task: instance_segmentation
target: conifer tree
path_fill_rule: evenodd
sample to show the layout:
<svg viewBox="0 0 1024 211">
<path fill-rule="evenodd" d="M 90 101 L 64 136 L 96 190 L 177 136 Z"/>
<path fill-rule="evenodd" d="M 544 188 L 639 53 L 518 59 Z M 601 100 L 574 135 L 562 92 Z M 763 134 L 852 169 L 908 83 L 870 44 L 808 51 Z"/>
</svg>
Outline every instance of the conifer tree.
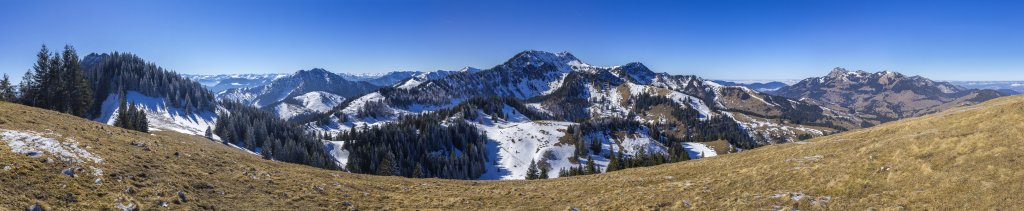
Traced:
<svg viewBox="0 0 1024 211">
<path fill-rule="evenodd" d="M 545 166 L 547 165 L 541 165 L 539 168 L 539 172 L 538 179 L 547 179 L 549 178 L 548 173 L 548 167 Z"/>
<path fill-rule="evenodd" d="M 602 144 L 600 140 L 598 139 L 591 139 L 591 144 L 590 149 L 593 154 L 598 155 L 601 153 L 602 148 Z"/>
<path fill-rule="evenodd" d="M 206 137 L 208 139 L 213 140 L 213 134 L 210 126 L 209 125 L 205 131 L 204 137 Z"/>
<path fill-rule="evenodd" d="M 136 123 L 135 130 L 136 130 L 147 133 L 149 132 L 148 123 L 148 119 L 145 112 L 145 109 L 141 107 L 137 107 L 136 116 Z"/>
<path fill-rule="evenodd" d="M 423 175 L 422 170 L 423 172 L 423 168 L 421 164 L 417 163 L 415 168 L 411 176 L 413 178 L 421 178 Z"/>
<path fill-rule="evenodd" d="M 535 161 L 531 160 L 526 173 L 526 178 L 527 180 L 531 180 L 538 179 L 539 175 L 539 172 L 536 164 Z"/>
<path fill-rule="evenodd" d="M 398 175 L 397 173 L 398 168 L 396 159 L 394 153 L 388 152 L 381 161 L 378 167 L 377 175 L 388 176 L 393 176 Z"/>
<path fill-rule="evenodd" d="M 29 106 L 38 107 L 43 99 L 41 98 L 46 95 L 42 89 L 44 84 L 48 82 L 50 67 L 50 54 L 46 45 L 42 45 L 41 49 L 37 54 L 37 60 L 33 67 L 31 74 L 27 73 L 25 78 L 30 80 L 23 80 L 23 84 L 22 93 L 23 91 L 22 103 Z"/>
<path fill-rule="evenodd" d="M 23 77 L 21 82 L 19 85 L 19 90 L 20 94 L 19 97 L 18 102 L 22 104 L 29 105 L 28 100 L 32 98 L 32 91 L 36 86 L 34 83 L 34 75 L 31 70 L 28 70 Z"/>
<path fill-rule="evenodd" d="M 58 85 L 63 87 L 62 98 L 65 113 L 69 113 L 78 116 L 84 117 L 92 105 L 93 98 L 91 88 L 85 78 L 85 74 L 81 66 L 80 61 L 76 52 L 72 46 L 66 45 L 63 55 L 62 74 L 62 82 Z"/>
<path fill-rule="evenodd" d="M 618 170 L 619 164 L 620 166 L 620 161 L 618 157 L 614 154 L 616 153 L 612 153 L 612 157 L 611 155 L 609 159 L 610 160 L 607 166 L 605 171 L 608 172 L 614 171 Z"/>
<path fill-rule="evenodd" d="M 589 155 L 586 160 L 587 164 L 586 174 L 594 174 L 599 173 L 592 159 L 591 159 Z"/>
<path fill-rule="evenodd" d="M 17 97 L 13 86 L 10 82 L 8 74 L 4 74 L 2 80 L 0 80 L 0 101 L 11 102 L 15 102 Z"/>
</svg>

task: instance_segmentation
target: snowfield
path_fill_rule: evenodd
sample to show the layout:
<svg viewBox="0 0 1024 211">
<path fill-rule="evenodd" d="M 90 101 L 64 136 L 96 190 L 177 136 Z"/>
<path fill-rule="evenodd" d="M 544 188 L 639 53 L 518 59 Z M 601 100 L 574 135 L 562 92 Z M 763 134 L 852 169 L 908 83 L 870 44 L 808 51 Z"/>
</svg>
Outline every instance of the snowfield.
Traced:
<svg viewBox="0 0 1024 211">
<path fill-rule="evenodd" d="M 559 170 L 586 164 L 586 157 L 571 161 L 575 148 L 573 144 L 562 144 L 558 142 L 565 134 L 566 128 L 577 123 L 557 121 L 533 121 L 511 107 L 507 106 L 503 109 L 508 119 L 495 121 L 488 115 L 478 110 L 479 119 L 469 122 L 485 132 L 488 138 L 487 149 L 489 154 L 486 172 L 478 179 L 485 180 L 506 180 L 525 179 L 525 174 L 532 160 L 539 165 L 545 161 L 549 167 L 548 178 L 557 178 Z M 646 136 L 646 131 L 636 131 L 637 133 L 622 138 L 618 138 L 603 134 L 588 134 L 585 140 L 596 140 L 602 142 L 602 151 L 599 155 L 589 155 L 596 167 L 603 170 L 607 167 L 609 160 L 604 156 L 610 156 L 612 152 L 622 151 L 624 155 L 633 156 L 641 149 L 649 153 L 667 154 L 667 148 Z"/>
<path fill-rule="evenodd" d="M 558 176 L 558 169 L 575 166 L 567 159 L 573 155 L 574 146 L 558 144 L 558 139 L 562 137 L 566 128 L 575 123 L 551 121 L 539 121 L 519 120 L 521 121 L 478 122 L 473 124 L 486 133 L 489 140 L 487 144 L 488 155 L 487 171 L 479 178 L 484 180 L 509 179 L 525 179 L 525 174 L 531 161 L 539 162 L 546 159 L 550 166 L 549 177 L 554 178 Z"/>
</svg>

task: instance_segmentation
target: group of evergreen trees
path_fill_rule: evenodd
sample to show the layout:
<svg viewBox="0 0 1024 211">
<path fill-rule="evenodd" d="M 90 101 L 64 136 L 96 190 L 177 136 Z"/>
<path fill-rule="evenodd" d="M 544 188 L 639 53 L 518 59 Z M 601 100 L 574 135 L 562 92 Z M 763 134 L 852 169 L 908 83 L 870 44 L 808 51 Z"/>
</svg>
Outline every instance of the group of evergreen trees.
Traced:
<svg viewBox="0 0 1024 211">
<path fill-rule="evenodd" d="M 551 119 L 549 115 L 529 109 L 526 105 L 511 97 L 480 97 L 469 99 L 454 107 L 428 113 L 404 116 L 393 122 L 371 127 L 355 127 L 336 136 L 335 140 L 346 141 L 344 148 L 350 152 L 347 168 L 350 172 L 411 177 L 429 177 L 463 179 L 475 179 L 485 172 L 487 136 L 466 121 L 485 121 L 482 115 L 489 116 L 490 120 L 500 120 L 511 118 L 510 115 L 521 115 L 534 120 Z M 546 168 L 537 172 L 548 172 Z"/>
<path fill-rule="evenodd" d="M 116 117 L 114 122 L 114 126 L 147 133 L 149 132 L 148 121 L 145 112 L 145 108 L 138 106 L 137 107 L 135 102 L 127 103 L 124 95 L 122 93 L 120 100 L 118 109 L 118 113 Z"/>
<path fill-rule="evenodd" d="M 486 152 L 486 137 L 473 126 L 463 121 L 454 121 L 448 124 L 441 124 L 442 117 L 435 113 L 405 116 L 394 122 L 372 127 L 358 127 L 340 133 L 335 140 L 347 141 L 343 148 L 350 152 L 346 169 L 351 172 L 384 175 L 429 178 L 475 179 L 485 172 Z"/>
<path fill-rule="evenodd" d="M 545 179 L 549 179 L 549 171 L 550 167 L 547 162 L 542 160 L 541 164 L 538 165 L 534 160 L 531 160 L 526 173 L 525 178 L 526 180 Z"/>
<path fill-rule="evenodd" d="M 93 99 L 98 102 L 106 100 L 108 96 L 123 90 L 137 92 L 146 96 L 162 98 L 172 107 L 183 109 L 185 114 L 203 111 L 213 111 L 217 104 L 213 94 L 200 84 L 190 80 L 172 71 L 168 71 L 152 63 L 147 62 L 134 54 L 114 52 L 107 54 L 91 54 L 85 57 L 85 65 L 89 73 L 86 77 L 95 91 L 96 95 Z M 94 106 L 91 111 L 95 115 L 100 113 L 101 106 Z"/>
<path fill-rule="evenodd" d="M 258 152 L 266 159 L 270 159 L 293 163 L 305 164 L 311 166 L 329 169 L 339 169 L 334 159 L 326 152 L 322 141 L 314 138 L 313 134 L 308 134 L 299 125 L 285 121 L 266 111 L 236 102 L 220 102 L 227 112 L 221 112 L 212 133 L 220 137 L 224 144 L 230 143 L 252 151 Z M 211 133 L 208 137 L 213 138 Z"/>
<path fill-rule="evenodd" d="M 37 60 L 32 70 L 25 74 L 19 88 L 20 94 L 18 102 L 27 105 L 57 111 L 87 118 L 87 112 L 93 104 L 92 91 L 86 80 L 86 76 L 76 52 L 72 46 L 66 45 L 63 52 L 51 52 L 44 44 L 37 54 Z M 7 90 L 2 92 L 9 97 L 15 92 Z M 6 87 L 0 87 L 0 89 L 10 89 L 8 81 Z"/>
</svg>

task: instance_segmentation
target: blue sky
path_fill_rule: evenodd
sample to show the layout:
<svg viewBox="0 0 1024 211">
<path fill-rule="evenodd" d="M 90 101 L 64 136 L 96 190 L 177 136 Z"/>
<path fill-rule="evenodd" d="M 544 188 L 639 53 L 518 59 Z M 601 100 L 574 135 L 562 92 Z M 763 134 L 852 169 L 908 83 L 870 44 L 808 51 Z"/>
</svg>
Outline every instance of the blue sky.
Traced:
<svg viewBox="0 0 1024 211">
<path fill-rule="evenodd" d="M 890 70 L 942 80 L 1024 80 L 1024 9 L 1024 5 L 1011 1 L 966 1 L 798 0 L 608 1 L 391 1 L 261 1 L 104 1 L 0 0 L 0 71 L 18 77 L 30 67 L 41 43 L 56 48 L 72 43 L 83 56 L 89 52 L 130 51 L 163 67 L 190 74 L 291 72 L 320 66 L 334 72 L 382 72 L 398 70 L 452 70 L 467 66 L 489 68 L 524 50 L 568 51 L 588 63 L 604 66 L 618 65 L 638 60 L 658 72 L 693 74 L 712 79 L 795 79 L 824 75 L 835 66 L 872 71 Z"/>
</svg>

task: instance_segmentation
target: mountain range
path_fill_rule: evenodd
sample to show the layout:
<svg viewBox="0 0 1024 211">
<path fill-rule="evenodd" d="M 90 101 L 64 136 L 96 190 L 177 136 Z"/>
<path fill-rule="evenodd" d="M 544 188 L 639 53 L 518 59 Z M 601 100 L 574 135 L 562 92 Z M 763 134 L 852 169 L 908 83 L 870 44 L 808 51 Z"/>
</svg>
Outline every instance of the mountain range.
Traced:
<svg viewBox="0 0 1024 211">
<path fill-rule="evenodd" d="M 932 113 L 951 108 L 975 104 L 991 99 L 1007 95 L 996 90 L 976 89 L 966 89 L 947 82 L 936 82 L 920 76 L 907 76 L 897 72 L 887 71 L 872 73 L 861 71 L 851 71 L 841 68 L 835 68 L 827 76 L 807 78 L 791 86 L 783 87 L 769 93 L 799 100 L 831 109 L 842 111 L 856 115 L 871 124 L 875 124 Z"/>
<path fill-rule="evenodd" d="M 229 210 L 292 209 L 572 209 L 628 209 L 641 207 L 655 209 L 858 209 L 1000 209 L 1013 210 L 1024 206 L 1018 189 L 1024 182 L 1016 173 L 1022 165 L 1014 159 L 1023 156 L 1024 148 L 1019 142 L 1024 136 L 1017 128 L 1024 127 L 1024 97 L 1012 96 L 921 117 L 902 120 L 870 128 L 822 137 L 796 143 L 775 145 L 699 160 L 617 171 L 602 174 L 533 181 L 466 181 L 373 176 L 321 169 L 263 159 L 236 148 L 200 137 L 168 131 L 145 133 L 127 130 L 48 110 L 0 102 L 0 156 L 0 208 L 8 210 L 111 209 L 225 209 Z"/>
<path fill-rule="evenodd" d="M 620 153 L 636 157 L 638 152 L 668 154 L 685 151 L 688 160 L 841 132 L 903 118 L 918 116 L 954 107 L 973 104 L 1004 95 L 992 90 L 973 90 L 943 82 L 935 82 L 919 76 L 906 76 L 893 72 L 868 73 L 837 68 L 826 76 L 806 79 L 792 85 L 777 82 L 761 83 L 742 83 L 708 80 L 692 75 L 675 75 L 654 72 L 639 62 L 609 67 L 591 66 L 567 52 L 523 51 L 503 63 L 487 69 L 466 68 L 462 70 L 425 72 L 403 71 L 379 74 L 337 74 L 321 69 L 304 70 L 284 75 L 264 75 L 276 78 L 260 85 L 228 89 L 217 94 L 218 99 L 236 101 L 272 112 L 280 118 L 306 125 L 308 131 L 318 134 L 339 135 L 352 129 L 405 124 L 407 117 L 433 113 L 444 114 L 435 123 L 442 125 L 467 123 L 487 135 L 488 150 L 480 152 L 479 159 L 492 161 L 480 164 L 475 174 L 458 176 L 465 179 L 522 179 L 530 161 L 540 160 L 553 170 L 572 168 L 574 163 L 595 163 L 595 168 L 608 168 L 608 157 Z M 352 158 L 386 152 L 353 152 L 347 144 L 361 140 L 334 140 L 324 143 L 340 165 L 347 166 Z M 590 129 L 583 134 L 556 132 L 587 125 L 607 125 L 607 121 L 623 121 L 630 127 Z M 607 151 L 588 150 L 583 157 L 560 144 L 571 141 L 597 146 Z M 413 166 L 398 165 L 396 172 L 412 175 Z M 361 170 L 369 173 L 378 172 L 379 167 L 372 163 Z M 480 101 L 503 101 L 497 110 L 485 108 L 494 106 Z M 664 142 L 665 137 L 682 141 L 678 151 L 672 142 Z M 549 177 L 557 177 L 556 172 L 549 172 Z M 685 116 L 692 109 L 694 116 Z"/>
<path fill-rule="evenodd" d="M 577 175 L 716 156 L 774 144 L 787 143 L 974 104 L 1007 95 L 997 90 L 972 89 L 889 71 L 873 73 L 836 68 L 826 76 L 805 79 L 790 86 L 779 83 L 738 83 L 709 80 L 693 75 L 675 75 L 652 70 L 638 62 L 606 67 L 591 65 L 567 52 L 559 52 L 523 51 L 490 68 L 424 72 L 404 71 L 376 74 L 340 74 L 317 68 L 286 74 L 194 75 L 183 77 L 128 53 L 92 54 L 81 60 L 98 102 L 91 111 L 93 120 L 113 125 L 119 109 L 118 101 L 127 101 L 144 110 L 151 128 L 200 135 L 273 159 L 368 174 L 465 179 L 511 179 L 548 178 Z M 529 172 L 544 168 L 543 173 Z"/>
<path fill-rule="evenodd" d="M 812 77 L 786 86 L 779 83 L 737 83 L 657 72 L 638 62 L 606 67 L 591 65 L 567 52 L 523 51 L 487 69 L 345 75 L 317 68 L 286 74 L 180 75 L 129 53 L 90 54 L 78 61 L 71 46 L 53 60 L 44 46 L 35 70 L 48 77 L 28 77 L 39 94 L 13 100 L 36 108 L 0 102 L 0 167 L 0 208 L 21 209 L 155 209 L 163 207 L 182 209 L 271 209 L 289 207 L 372 208 L 453 208 L 453 197 L 458 207 L 519 208 L 570 204 L 570 208 L 613 209 L 646 205 L 651 209 L 695 207 L 825 209 L 904 206 L 905 200 L 968 203 L 971 207 L 1004 208 L 1006 199 L 976 201 L 952 190 L 1007 193 L 1021 184 L 1011 172 L 1019 167 L 1011 158 L 1020 146 L 1004 141 L 1023 136 L 1013 125 L 1021 117 L 1020 98 L 1005 90 L 979 89 L 888 71 L 873 73 L 836 68 L 823 77 Z M 546 180 L 537 182 L 466 182 L 410 178 L 434 178 L 480 180 Z M 73 102 L 44 94 L 86 93 Z M 581 199 L 580 192 L 604 192 L 593 201 Z M 949 209 L 952 205 L 928 203 L 923 208 Z M 48 90 L 47 85 L 81 83 Z M 279 197 L 302 198 L 285 204 Z M 227 203 L 240 200 L 259 201 L 251 203 Z M 382 199 L 411 199 L 397 203 Z M 879 193 L 905 195 L 879 197 Z"/>
</svg>

